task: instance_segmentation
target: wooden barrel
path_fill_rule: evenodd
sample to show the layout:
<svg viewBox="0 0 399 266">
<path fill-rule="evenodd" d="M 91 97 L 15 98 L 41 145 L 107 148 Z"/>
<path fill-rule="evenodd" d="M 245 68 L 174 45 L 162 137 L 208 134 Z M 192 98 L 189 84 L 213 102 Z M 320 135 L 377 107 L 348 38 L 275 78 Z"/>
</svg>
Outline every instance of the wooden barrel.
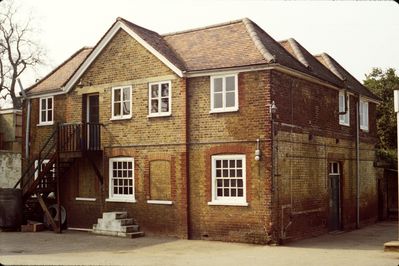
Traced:
<svg viewBox="0 0 399 266">
<path fill-rule="evenodd" d="M 4 188 L 0 188 L 0 228 L 18 228 L 21 226 L 23 218 L 23 210 L 22 197 L 22 193 L 20 189 Z"/>
</svg>

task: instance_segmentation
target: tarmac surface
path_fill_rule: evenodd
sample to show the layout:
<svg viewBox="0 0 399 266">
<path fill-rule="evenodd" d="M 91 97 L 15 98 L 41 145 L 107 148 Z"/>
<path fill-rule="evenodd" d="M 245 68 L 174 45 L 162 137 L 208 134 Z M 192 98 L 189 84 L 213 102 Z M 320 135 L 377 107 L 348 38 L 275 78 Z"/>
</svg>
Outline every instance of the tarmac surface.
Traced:
<svg viewBox="0 0 399 266">
<path fill-rule="evenodd" d="M 158 237 L 145 237 L 134 239 L 130 239 L 93 235 L 87 232 L 65 231 L 62 235 L 51 232 L 24 233 L 18 232 L 0 232 L 0 263 L 6 265 L 166 265 L 178 266 L 183 265 L 216 265 L 220 266 L 247 265 L 304 265 L 308 266 L 317 265 L 383 266 L 399 266 L 399 252 L 383 252 L 383 243 L 398 239 L 398 222 L 383 222 L 354 231 L 337 234 L 327 234 L 322 236 L 295 242 L 284 246 L 266 246 L 198 240 L 179 240 L 174 238 Z"/>
</svg>

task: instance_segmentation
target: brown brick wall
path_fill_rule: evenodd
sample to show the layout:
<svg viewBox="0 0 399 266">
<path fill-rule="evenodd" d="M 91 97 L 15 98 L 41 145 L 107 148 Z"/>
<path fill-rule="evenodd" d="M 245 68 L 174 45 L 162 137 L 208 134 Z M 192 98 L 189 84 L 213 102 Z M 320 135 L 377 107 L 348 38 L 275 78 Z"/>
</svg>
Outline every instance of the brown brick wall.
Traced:
<svg viewBox="0 0 399 266">
<path fill-rule="evenodd" d="M 53 132 L 57 124 L 65 122 L 66 110 L 67 103 L 65 104 L 67 97 L 66 95 L 59 95 L 54 97 L 54 125 L 45 125 L 43 126 L 39 125 L 39 98 L 31 99 L 31 108 L 30 131 L 30 154 L 31 158 L 36 157 L 44 144 L 48 139 Z M 27 103 L 25 100 L 23 110 L 23 131 L 25 135 L 26 113 Z M 23 136 L 23 149 L 25 150 L 25 139 Z"/>
<path fill-rule="evenodd" d="M 173 148 L 163 147 L 137 147 L 135 148 L 106 148 L 104 156 L 104 171 L 105 177 L 103 197 L 108 199 L 109 175 L 108 173 L 109 169 L 108 159 L 115 157 L 131 157 L 135 158 L 135 193 L 136 203 L 126 203 L 106 202 L 104 207 L 105 211 L 128 211 L 131 217 L 135 218 L 140 226 L 145 232 L 150 234 L 159 233 L 187 238 L 186 211 L 184 201 L 186 192 L 185 189 L 185 172 L 182 172 L 182 166 L 185 162 L 180 153 Z M 149 162 L 161 158 L 169 163 L 173 170 L 170 177 L 172 201 L 173 205 L 160 205 L 147 203 L 147 200 L 156 199 L 151 197 L 151 189 L 149 185 Z"/>
<path fill-rule="evenodd" d="M 297 132 L 303 132 L 310 133 L 317 135 L 341 138 L 352 139 L 356 133 L 356 96 L 350 95 L 349 111 L 350 117 L 350 126 L 344 126 L 339 124 L 339 112 L 338 108 L 339 100 L 339 91 L 301 79 L 293 77 L 277 71 L 272 71 L 272 98 L 275 102 L 278 110 L 275 121 L 281 124 L 285 124 L 294 125 L 293 130 Z M 361 130 L 360 135 L 363 141 L 371 143 L 375 143 L 376 139 L 376 103 L 369 103 L 369 131 L 365 132 Z"/>
<path fill-rule="evenodd" d="M 190 116 L 189 133 L 191 143 L 189 151 L 190 157 L 189 162 L 190 176 L 190 211 L 191 237 L 195 239 L 206 239 L 258 243 L 268 243 L 271 239 L 271 204 L 270 163 L 271 159 L 270 144 L 270 124 L 267 119 L 269 99 L 270 99 L 268 86 L 269 72 L 261 71 L 257 72 L 240 73 L 238 77 L 239 91 L 239 112 L 210 114 L 210 77 L 193 78 L 188 80 Z M 248 206 L 212 206 L 207 204 L 211 199 L 211 156 L 220 154 L 246 154 L 246 171 L 247 198 Z M 255 161 L 256 138 L 261 140 L 262 157 L 260 161 Z"/>
<path fill-rule="evenodd" d="M 341 192 L 342 218 L 342 229 L 346 230 L 355 228 L 356 218 L 356 163 L 355 140 L 356 125 L 355 116 L 355 98 L 350 96 L 350 127 L 339 125 L 338 114 L 338 91 L 324 87 L 277 72 L 273 72 L 272 79 L 272 98 L 277 105 L 275 147 L 276 154 L 275 167 L 275 175 L 277 182 L 277 195 L 278 207 L 277 212 L 280 238 L 286 241 L 320 234 L 328 231 L 329 193 L 328 164 L 333 161 L 339 162 L 342 168 Z M 361 224 L 376 220 L 377 214 L 377 177 L 376 170 L 373 165 L 375 158 L 374 144 L 376 140 L 375 117 L 375 104 L 369 104 L 370 132 L 361 132 L 360 159 L 360 214 Z"/>
<path fill-rule="evenodd" d="M 335 139 L 323 137 L 316 137 L 312 140 L 308 140 L 308 134 L 292 133 L 284 131 L 279 131 L 275 143 L 278 153 L 275 165 L 277 181 L 279 208 L 279 215 L 281 220 L 280 229 L 281 238 L 296 239 L 318 234 L 328 231 L 329 191 L 328 166 L 330 162 L 335 161 L 341 164 L 341 175 L 342 225 L 342 229 L 347 230 L 355 228 L 356 219 L 356 161 L 354 145 L 353 141 L 342 140 L 337 144 Z M 377 174 L 373 164 L 375 157 L 373 145 L 362 143 L 360 149 L 360 219 L 362 224 L 376 220 L 378 207 L 377 202 Z"/>
<path fill-rule="evenodd" d="M 121 30 L 92 64 L 81 79 L 82 86 L 75 87 L 68 95 L 55 96 L 55 122 L 84 122 L 84 95 L 96 92 L 99 96 L 103 154 L 95 159 L 104 177 L 104 183 L 100 185 L 87 161 L 79 160 L 63 182 L 63 200 L 69 214 L 68 223 L 77 227 L 88 227 L 99 217 L 102 211 L 128 211 L 147 234 L 157 233 L 178 236 L 182 238 L 206 239 L 258 243 L 267 243 L 281 238 L 292 239 L 301 238 L 326 231 L 328 204 L 327 165 L 332 159 L 341 162 L 343 170 L 343 219 L 344 229 L 353 228 L 354 214 L 354 116 L 355 97 L 351 97 L 351 127 L 338 125 L 338 91 L 275 71 L 252 71 L 238 74 L 239 94 L 239 111 L 223 113 L 210 113 L 210 77 L 180 78 L 149 52 Z M 211 197 L 211 156 L 218 154 L 244 154 L 246 158 L 247 206 L 208 206 Z M 375 202 L 374 157 L 373 144 L 375 140 L 375 104 L 370 104 L 370 132 L 362 132 L 361 191 L 361 220 L 374 219 Z M 105 202 L 108 195 L 109 159 L 118 156 L 135 157 L 135 203 Z M 172 115 L 167 117 L 148 118 L 148 82 L 171 80 L 172 87 Z M 111 88 L 122 85 L 132 85 L 132 118 L 118 121 L 111 120 Z M 160 180 L 161 187 L 171 191 L 165 195 L 173 201 L 173 205 L 158 205 L 146 203 L 160 192 L 151 187 L 151 162 L 163 162 L 169 165 L 164 182 Z M 35 155 L 54 128 L 50 126 L 38 127 L 38 99 L 32 99 L 31 153 Z M 272 98 L 277 104 L 275 145 L 276 157 L 274 166 L 275 182 L 272 177 L 272 141 L 269 107 Z M 96 196 L 96 202 L 79 202 L 74 199 L 82 193 Z M 260 139 L 261 161 L 255 161 L 256 139 Z M 97 188 L 93 190 L 84 187 L 95 183 Z"/>
<path fill-rule="evenodd" d="M 136 41 L 127 33 L 123 30 L 119 30 L 97 58 L 90 68 L 86 71 L 82 77 L 83 84 L 98 85 L 112 82 L 121 82 L 143 78 L 152 77 L 156 77 L 170 74 L 172 71 L 161 62 L 155 56 Z"/>
<path fill-rule="evenodd" d="M 187 238 L 187 220 L 185 155 L 186 127 L 186 83 L 185 79 L 181 79 L 142 46 L 124 32 L 120 31 L 92 64 L 81 79 L 82 86 L 75 87 L 68 95 L 55 96 L 55 122 L 79 122 L 84 121 L 84 95 L 94 93 L 99 95 L 100 111 L 100 121 L 104 126 L 102 130 L 102 146 L 104 153 L 102 158 L 96 159 L 96 163 L 104 178 L 104 184 L 101 186 L 89 162 L 84 159 L 80 159 L 75 162 L 74 169 L 63 179 L 63 202 L 69 214 L 68 224 L 73 227 L 90 227 L 101 215 L 101 211 L 112 211 L 125 210 L 137 220 L 143 230 L 147 233 L 162 233 Z M 137 203 L 126 203 L 104 202 L 108 195 L 108 166 L 109 158 L 123 155 L 133 156 L 135 160 L 136 186 L 136 195 Z M 170 184 L 170 195 L 173 205 L 161 205 L 147 204 L 146 200 L 151 199 L 149 178 L 150 162 L 158 159 L 167 160 L 170 164 L 170 175 L 164 177 L 171 179 L 164 182 Z M 171 80 L 172 90 L 172 115 L 168 117 L 148 118 L 148 82 Z M 111 121 L 111 88 L 123 85 L 132 85 L 132 118 L 127 120 Z M 39 119 L 39 99 L 32 99 L 31 137 L 31 153 L 36 156 L 41 147 L 53 130 L 54 126 L 37 126 Z M 95 202 L 76 201 L 74 198 L 88 196 L 96 198 Z M 94 184 L 95 188 L 86 187 Z"/>
</svg>

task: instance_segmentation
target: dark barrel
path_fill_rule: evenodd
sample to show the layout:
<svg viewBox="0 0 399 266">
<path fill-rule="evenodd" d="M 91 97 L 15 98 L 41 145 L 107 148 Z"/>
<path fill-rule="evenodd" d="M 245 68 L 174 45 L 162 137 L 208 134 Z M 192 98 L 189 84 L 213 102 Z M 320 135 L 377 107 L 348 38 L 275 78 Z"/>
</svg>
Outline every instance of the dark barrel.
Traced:
<svg viewBox="0 0 399 266">
<path fill-rule="evenodd" d="M 23 218 L 23 213 L 22 194 L 20 189 L 4 188 L 0 188 L 0 228 L 18 228 L 21 226 Z"/>
</svg>

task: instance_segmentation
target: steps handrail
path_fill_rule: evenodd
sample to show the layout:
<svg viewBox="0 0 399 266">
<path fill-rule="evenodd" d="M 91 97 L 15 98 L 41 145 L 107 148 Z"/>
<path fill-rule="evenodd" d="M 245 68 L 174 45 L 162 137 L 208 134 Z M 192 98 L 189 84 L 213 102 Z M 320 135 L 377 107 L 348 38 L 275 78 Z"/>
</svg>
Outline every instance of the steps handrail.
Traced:
<svg viewBox="0 0 399 266">
<path fill-rule="evenodd" d="M 45 160 L 45 158 L 41 159 L 41 154 L 47 146 L 48 144 L 58 131 L 58 127 L 56 127 L 50 136 L 42 147 L 40 151 L 39 152 L 39 156 L 38 165 L 34 170 L 36 170 L 32 173 L 35 173 L 37 169 L 36 168 L 40 168 L 41 163 Z M 28 167 L 26 168 L 21 177 L 14 186 L 13 188 L 17 188 L 17 187 L 21 182 L 24 178 L 29 172 L 34 165 L 36 160 L 32 160 Z M 49 152 L 48 151 L 45 157 L 48 156 Z M 52 146 L 51 148 L 53 148 Z"/>
</svg>

